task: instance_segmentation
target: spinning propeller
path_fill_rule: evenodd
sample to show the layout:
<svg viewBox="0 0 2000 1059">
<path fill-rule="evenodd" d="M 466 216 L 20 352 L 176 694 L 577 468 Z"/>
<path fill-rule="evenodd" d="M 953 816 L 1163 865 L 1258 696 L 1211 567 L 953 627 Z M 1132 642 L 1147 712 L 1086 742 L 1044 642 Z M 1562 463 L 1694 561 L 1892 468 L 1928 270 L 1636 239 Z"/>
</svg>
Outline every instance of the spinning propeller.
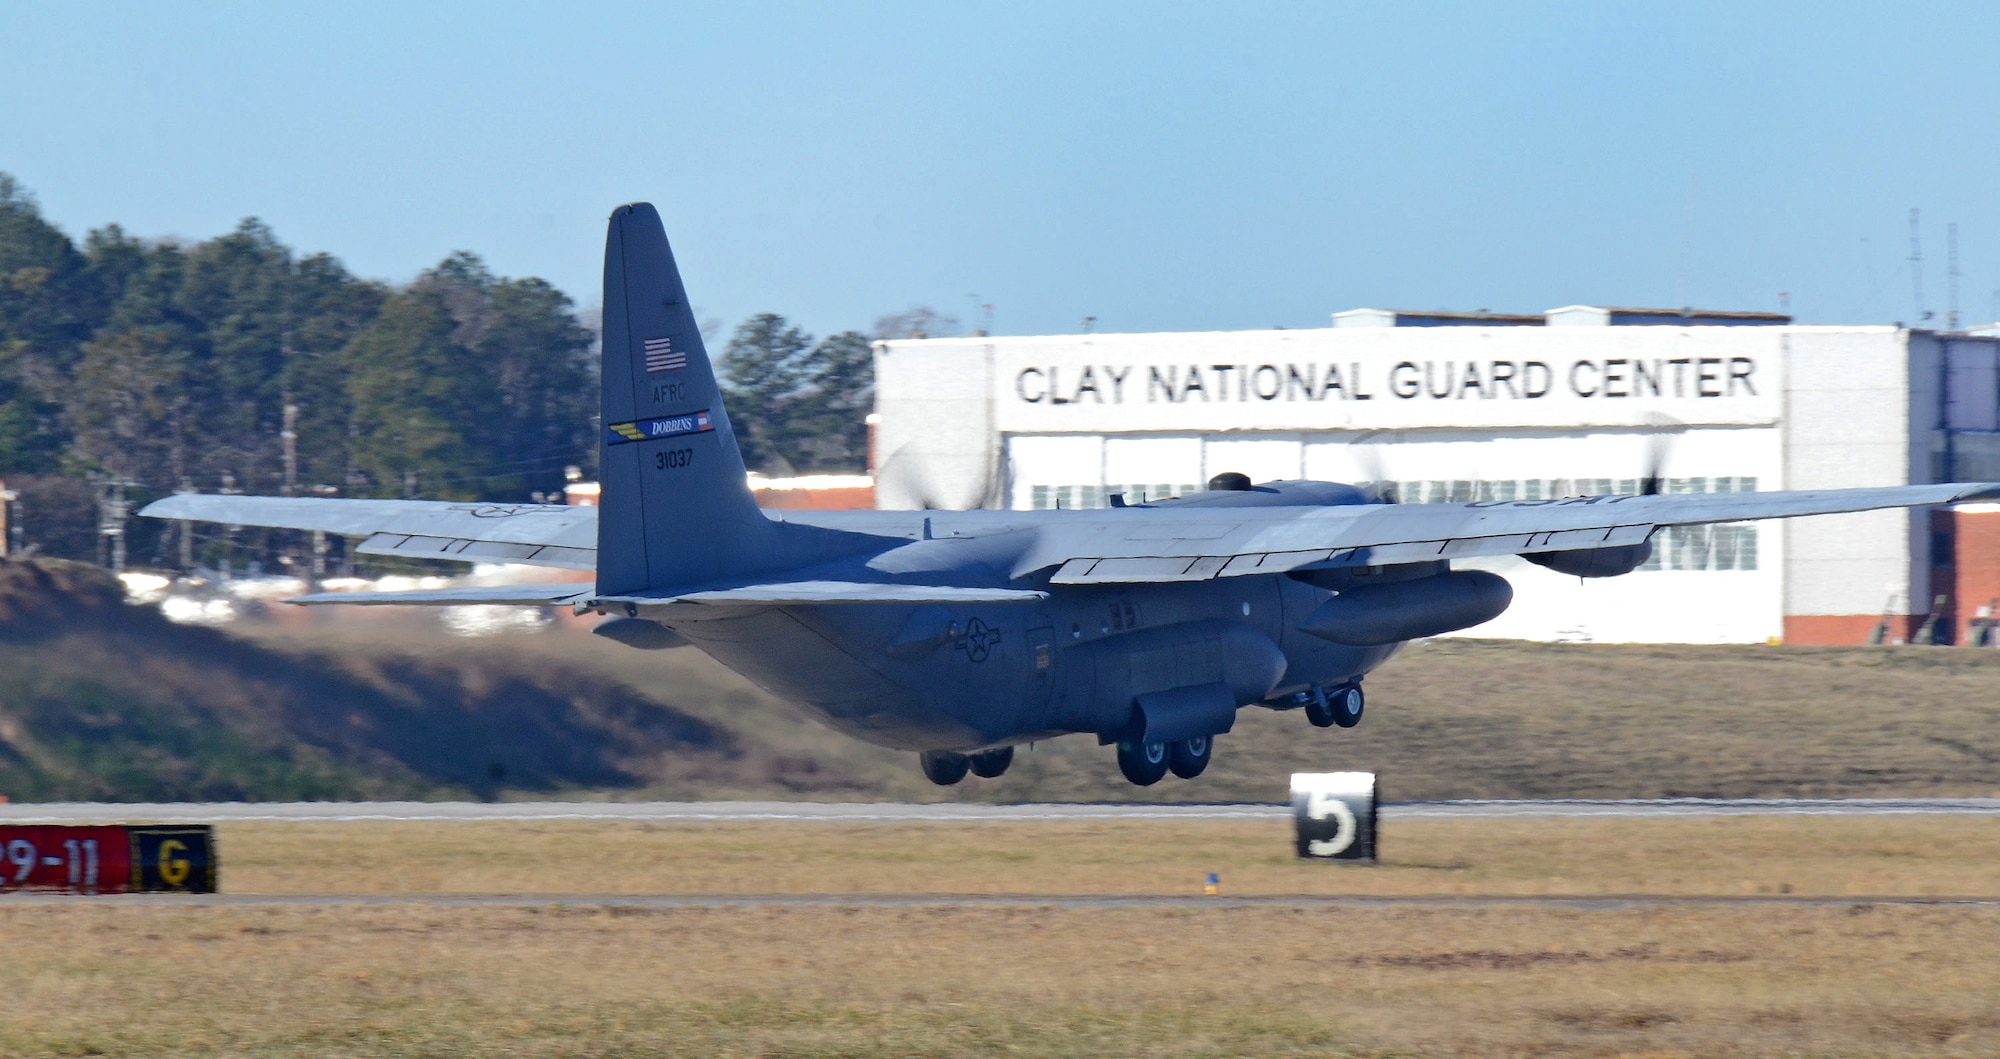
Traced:
<svg viewBox="0 0 2000 1059">
<path fill-rule="evenodd" d="M 989 460 L 975 490 L 951 494 L 939 488 L 937 483 L 922 465 L 922 454 L 912 451 L 914 441 L 896 449 L 876 470 L 877 489 L 887 485 L 913 499 L 921 510 L 962 510 L 994 507 L 999 500 L 998 491 L 997 456 Z"/>
<path fill-rule="evenodd" d="M 1686 423 L 1660 413 L 1650 413 L 1645 417 L 1646 443 L 1642 475 L 1638 479 L 1638 495 L 1658 495 L 1664 491 L 1663 470 L 1674 444 L 1674 439 L 1689 428 Z M 1366 478 L 1359 486 L 1375 503 L 1398 504 L 1404 502 L 1398 493 L 1396 480 L 1387 472 L 1380 442 L 1396 440 L 1396 432 L 1384 429 L 1364 432 L 1347 444 L 1355 448 L 1355 457 Z"/>
</svg>

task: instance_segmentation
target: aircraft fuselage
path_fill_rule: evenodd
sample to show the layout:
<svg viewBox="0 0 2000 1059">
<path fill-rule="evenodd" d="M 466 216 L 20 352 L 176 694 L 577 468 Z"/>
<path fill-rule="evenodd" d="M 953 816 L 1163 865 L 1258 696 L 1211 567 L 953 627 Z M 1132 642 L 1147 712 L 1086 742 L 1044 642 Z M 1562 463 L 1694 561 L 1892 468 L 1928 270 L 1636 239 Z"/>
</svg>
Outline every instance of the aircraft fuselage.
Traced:
<svg viewBox="0 0 2000 1059">
<path fill-rule="evenodd" d="M 1298 690 L 1358 679 L 1388 659 L 1401 645 L 1346 647 L 1297 631 L 1299 622 L 1333 594 L 1281 574 L 1182 584 L 1052 588 L 1044 603 L 775 607 L 673 624 L 676 631 L 705 652 L 781 698 L 800 704 L 839 731 L 888 748 L 969 752 L 1073 733 L 1114 734 L 1129 722 L 1135 695 L 1197 685 L 1224 683 L 1242 703 L 1281 699 Z"/>
</svg>

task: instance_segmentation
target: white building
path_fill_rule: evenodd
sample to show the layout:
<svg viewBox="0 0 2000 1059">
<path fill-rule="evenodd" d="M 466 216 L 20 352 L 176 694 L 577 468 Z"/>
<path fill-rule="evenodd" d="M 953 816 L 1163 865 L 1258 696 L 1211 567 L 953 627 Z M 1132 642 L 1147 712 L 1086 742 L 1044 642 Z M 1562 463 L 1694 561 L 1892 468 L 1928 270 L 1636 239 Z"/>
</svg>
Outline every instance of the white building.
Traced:
<svg viewBox="0 0 2000 1059">
<path fill-rule="evenodd" d="M 1811 489 L 1946 480 L 2000 480 L 2000 339 L 1885 327 L 1796 326 L 1783 316 L 1568 306 L 1537 317 L 1346 311 L 1328 329 L 927 339 L 877 344 L 878 506 L 1099 507 L 1115 492 L 1134 502 L 1190 491 L 1221 471 L 1241 471 L 1255 480 L 1393 481 L 1403 501 L 1522 498 L 1634 490 L 1663 435 L 1667 491 Z M 1934 584 L 1930 514 L 1890 511 L 1762 524 L 1666 531 L 1656 542 L 1656 560 L 1631 576 L 1585 583 L 1510 558 L 1494 564 L 1518 589 L 1512 610 L 1473 635 L 1636 642 L 1864 642 L 1887 615 L 1928 612 Z M 1895 620 L 1886 635 L 1908 636 L 1912 621 Z"/>
</svg>

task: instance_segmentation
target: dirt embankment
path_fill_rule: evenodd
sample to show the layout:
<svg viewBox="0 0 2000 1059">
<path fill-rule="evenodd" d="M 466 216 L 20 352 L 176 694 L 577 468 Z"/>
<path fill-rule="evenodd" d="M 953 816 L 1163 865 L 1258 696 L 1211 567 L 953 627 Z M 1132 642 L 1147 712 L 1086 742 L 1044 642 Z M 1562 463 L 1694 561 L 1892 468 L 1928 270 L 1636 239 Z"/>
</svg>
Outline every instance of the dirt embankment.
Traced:
<svg viewBox="0 0 2000 1059">
<path fill-rule="evenodd" d="M 639 788 L 694 791 L 748 775 L 781 787 L 787 779 L 811 781 L 811 770 L 747 743 L 734 733 L 608 679 L 543 658 L 476 652 L 438 658 L 387 651 L 339 654 L 276 648 L 209 629 L 170 624 L 154 609 L 125 604 L 118 582 L 86 564 L 46 561 L 0 562 L 0 793 L 16 800 L 316 799 L 478 797 Z"/>
</svg>

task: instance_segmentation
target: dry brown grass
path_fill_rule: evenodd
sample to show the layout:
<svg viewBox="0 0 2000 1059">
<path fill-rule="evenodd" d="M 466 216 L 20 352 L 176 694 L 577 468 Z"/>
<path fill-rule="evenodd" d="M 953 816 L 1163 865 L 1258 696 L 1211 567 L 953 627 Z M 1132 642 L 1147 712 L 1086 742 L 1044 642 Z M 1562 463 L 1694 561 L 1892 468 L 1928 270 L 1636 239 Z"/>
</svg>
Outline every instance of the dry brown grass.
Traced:
<svg viewBox="0 0 2000 1059">
<path fill-rule="evenodd" d="M 1466 1055 L 1991 1055 L 2000 1049 L 2000 1014 L 1993 1006 L 2000 919 L 1992 909 L 1893 907 L 1567 911 L 1415 908 L 1233 909 L 892 908 L 574 909 L 464 908 L 145 908 L 94 906 L 58 910 L 0 907 L 0 1051 L 10 1056 L 367 1056 Z"/>
<path fill-rule="evenodd" d="M 1301 862 L 1292 855 L 1290 823 L 1112 821 L 915 824 L 731 823 L 727 824 L 467 823 L 234 824 L 221 828 L 222 886 L 231 893 L 656 894 L 948 893 L 955 894 L 1197 894 L 1207 872 L 1220 872 L 1226 894 L 1561 894 L 2000 896 L 2000 823 L 1986 817 L 1920 815 L 1891 817 L 1738 817 L 1652 820 L 1602 819 L 1412 820 L 1389 825 L 1376 867 Z"/>
<path fill-rule="evenodd" d="M 200 907 L 99 903 L 0 907 L 0 1056 L 224 1056 L 1093 1056 L 1352 1055 L 1592 1056 L 1991 1055 L 2000 1052 L 2000 909 L 1984 906 L 1639 906 L 1598 910 L 1514 906 L 1040 907 L 1015 906 L 633 908 L 448 906 Z M 230 892 L 971 893 L 1191 893 L 1205 870 L 1221 870 L 1226 893 L 1714 893 L 1992 893 L 1998 828 L 1984 818 L 1406 821 L 1390 830 L 1389 863 L 1377 868 L 1294 863 L 1282 825 L 1136 822 L 948 825 L 258 824 L 222 828 L 223 887 Z"/>
</svg>

